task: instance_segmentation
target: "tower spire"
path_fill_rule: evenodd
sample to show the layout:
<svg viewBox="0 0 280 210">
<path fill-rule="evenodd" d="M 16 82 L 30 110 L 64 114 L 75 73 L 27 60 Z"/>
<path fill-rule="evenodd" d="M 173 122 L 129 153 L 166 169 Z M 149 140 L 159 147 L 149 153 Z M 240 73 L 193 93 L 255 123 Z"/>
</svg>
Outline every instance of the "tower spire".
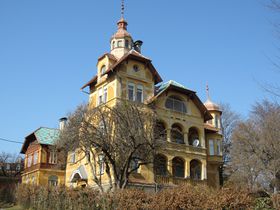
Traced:
<svg viewBox="0 0 280 210">
<path fill-rule="evenodd" d="M 209 87 L 207 82 L 206 85 L 206 90 L 207 96 L 207 100 L 210 100 Z"/>
<path fill-rule="evenodd" d="M 125 8 L 124 4 L 124 0 L 121 0 L 121 18 L 124 18 L 124 12 Z"/>
</svg>

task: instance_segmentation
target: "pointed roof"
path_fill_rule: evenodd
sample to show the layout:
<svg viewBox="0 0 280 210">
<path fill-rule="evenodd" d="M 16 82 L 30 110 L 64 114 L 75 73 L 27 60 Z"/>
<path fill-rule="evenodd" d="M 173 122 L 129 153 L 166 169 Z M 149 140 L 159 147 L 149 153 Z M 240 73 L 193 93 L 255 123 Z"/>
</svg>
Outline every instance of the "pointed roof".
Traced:
<svg viewBox="0 0 280 210">
<path fill-rule="evenodd" d="M 206 86 L 207 98 L 206 102 L 204 104 L 206 108 L 210 111 L 218 111 L 220 112 L 221 110 L 218 104 L 214 103 L 210 98 L 209 89 L 208 83 Z"/>
<path fill-rule="evenodd" d="M 21 153 L 25 153 L 30 143 L 37 140 L 39 144 L 44 145 L 55 145 L 59 137 L 60 131 L 59 129 L 43 127 L 41 127 L 39 128 L 30 134 L 26 137 L 23 145 L 21 151 Z"/>
<path fill-rule="evenodd" d="M 131 35 L 128 33 L 127 29 L 127 26 L 128 24 L 126 20 L 123 17 L 118 21 L 117 26 L 118 24 L 118 28 L 117 32 L 113 35 L 111 39 L 115 38 L 119 38 L 130 37 L 131 39 Z"/>
<path fill-rule="evenodd" d="M 212 115 L 210 113 L 204 105 L 196 94 L 196 92 L 192 90 L 188 89 L 183 85 L 175 81 L 171 80 L 169 81 L 164 83 L 156 87 L 156 92 L 154 97 L 150 99 L 149 103 L 151 103 L 154 101 L 161 95 L 165 92 L 169 90 L 172 90 L 180 92 L 190 97 L 198 108 L 204 117 L 204 120 L 207 121 L 211 119 L 212 119 Z"/>
<path fill-rule="evenodd" d="M 162 82 L 162 78 L 161 77 L 153 65 L 151 59 L 148 58 L 144 56 L 138 52 L 133 49 L 132 49 L 122 57 L 114 64 L 106 70 L 105 74 L 116 71 L 118 66 L 123 62 L 127 60 L 127 59 L 131 59 L 136 60 L 142 62 L 146 64 L 148 68 L 151 72 L 154 77 L 155 81 L 155 84 Z M 88 86 L 95 85 L 97 82 L 97 76 L 94 76 L 91 80 L 81 87 L 81 89 L 83 89 Z"/>
</svg>

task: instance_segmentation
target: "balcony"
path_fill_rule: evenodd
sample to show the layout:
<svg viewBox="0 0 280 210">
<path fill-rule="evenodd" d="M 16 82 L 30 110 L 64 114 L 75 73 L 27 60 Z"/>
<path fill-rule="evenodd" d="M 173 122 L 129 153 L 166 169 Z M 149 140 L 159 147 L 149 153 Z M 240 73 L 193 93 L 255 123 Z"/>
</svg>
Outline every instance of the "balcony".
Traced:
<svg viewBox="0 0 280 210">
<path fill-rule="evenodd" d="M 166 144 L 166 149 L 172 150 L 176 150 L 181 151 L 186 153 L 190 153 L 206 155 L 206 148 L 199 147 L 195 147 L 188 145 L 184 144 L 180 144 L 172 142 L 165 142 Z"/>
<path fill-rule="evenodd" d="M 176 185 L 193 184 L 207 184 L 207 180 L 193 180 L 189 178 L 183 178 L 168 176 L 164 176 L 156 175 L 155 178 L 156 183 L 162 185 Z"/>
<path fill-rule="evenodd" d="M 46 169 L 61 170 L 62 168 L 61 166 L 57 164 L 43 163 L 37 163 L 39 164 L 32 165 L 29 167 L 25 167 L 23 173 L 26 173 L 41 169 Z"/>
</svg>

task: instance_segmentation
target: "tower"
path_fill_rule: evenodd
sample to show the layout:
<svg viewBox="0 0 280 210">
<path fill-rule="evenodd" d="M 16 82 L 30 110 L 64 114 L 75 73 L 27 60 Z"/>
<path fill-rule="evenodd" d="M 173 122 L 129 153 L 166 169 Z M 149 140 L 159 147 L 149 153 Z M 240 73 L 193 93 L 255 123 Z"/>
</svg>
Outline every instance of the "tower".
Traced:
<svg viewBox="0 0 280 210">
<path fill-rule="evenodd" d="M 207 97 L 207 101 L 204 104 L 205 106 L 211 114 L 213 118 L 212 120 L 208 121 L 208 123 L 218 129 L 221 129 L 221 115 L 222 113 L 220 108 L 218 104 L 214 103 L 210 98 L 209 89 L 208 83 L 206 86 Z"/>
<path fill-rule="evenodd" d="M 127 28 L 128 23 L 127 22 L 124 18 L 124 3 L 122 0 L 121 13 L 121 18 L 117 23 L 118 28 L 116 33 L 112 36 L 110 42 L 111 50 L 111 54 L 115 56 L 118 59 L 128 52 L 133 48 L 133 40 L 130 34 L 128 33 Z"/>
</svg>

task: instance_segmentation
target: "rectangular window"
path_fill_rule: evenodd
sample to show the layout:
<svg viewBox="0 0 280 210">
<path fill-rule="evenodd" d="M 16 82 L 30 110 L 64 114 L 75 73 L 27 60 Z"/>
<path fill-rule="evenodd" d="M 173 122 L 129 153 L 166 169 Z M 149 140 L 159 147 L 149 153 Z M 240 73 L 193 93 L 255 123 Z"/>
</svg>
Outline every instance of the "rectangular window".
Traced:
<svg viewBox="0 0 280 210">
<path fill-rule="evenodd" d="M 38 152 L 35 152 L 33 158 L 33 165 L 37 164 L 38 162 Z"/>
<path fill-rule="evenodd" d="M 137 88 L 136 100 L 137 102 L 141 102 L 142 104 L 143 100 L 143 86 L 142 85 L 138 85 Z"/>
<path fill-rule="evenodd" d="M 50 153 L 49 162 L 51 164 L 56 164 L 57 162 L 57 153 L 55 151 L 51 151 Z"/>
<path fill-rule="evenodd" d="M 101 87 L 98 91 L 98 105 L 102 104 L 102 89 Z"/>
<path fill-rule="evenodd" d="M 104 156 L 105 155 L 102 154 L 98 155 L 98 161 L 99 167 L 100 175 L 104 174 L 105 169 L 104 162 Z"/>
<path fill-rule="evenodd" d="M 129 83 L 128 86 L 128 100 L 134 101 L 134 97 L 135 99 L 134 94 L 134 84 L 133 83 Z"/>
<path fill-rule="evenodd" d="M 103 102 L 106 103 L 107 101 L 107 88 L 106 86 L 103 90 Z"/>
<path fill-rule="evenodd" d="M 213 140 L 209 140 L 209 155 L 212 156 L 215 154 L 214 149 L 214 141 Z"/>
<path fill-rule="evenodd" d="M 221 156 L 220 155 L 222 154 L 221 147 L 221 141 L 220 140 L 216 140 L 217 148 L 217 155 Z"/>
<path fill-rule="evenodd" d="M 75 151 L 71 152 L 70 157 L 70 163 L 75 163 L 76 161 L 75 152 L 73 152 Z"/>
<path fill-rule="evenodd" d="M 31 167 L 32 161 L 32 155 L 28 155 L 28 158 L 27 167 Z"/>
<path fill-rule="evenodd" d="M 215 127 L 218 128 L 219 128 L 219 119 L 217 115 L 215 115 Z"/>
<path fill-rule="evenodd" d="M 121 47 L 122 43 L 122 41 L 118 41 L 117 43 L 117 47 Z"/>
<path fill-rule="evenodd" d="M 134 160 L 131 160 L 130 166 L 130 170 L 133 170 L 133 173 L 138 173 L 139 172 L 139 168 L 138 161 L 137 159 L 132 159 Z"/>
</svg>

